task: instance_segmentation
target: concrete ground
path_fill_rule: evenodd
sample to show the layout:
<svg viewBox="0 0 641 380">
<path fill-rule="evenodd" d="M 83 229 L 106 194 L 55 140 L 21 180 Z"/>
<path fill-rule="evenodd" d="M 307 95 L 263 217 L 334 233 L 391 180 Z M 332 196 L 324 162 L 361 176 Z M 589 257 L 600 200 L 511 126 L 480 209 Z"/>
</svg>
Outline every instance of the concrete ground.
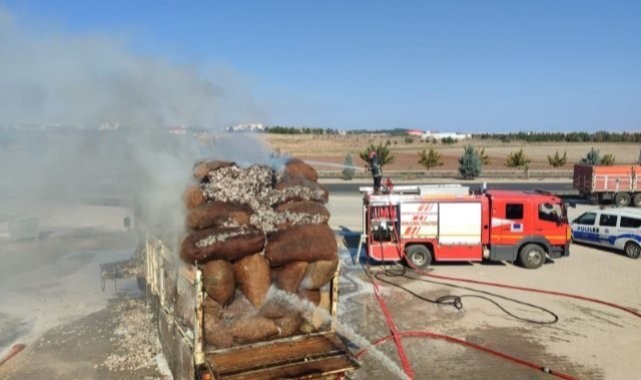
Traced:
<svg viewBox="0 0 641 380">
<path fill-rule="evenodd" d="M 424 331 L 448 335 L 523 359 L 579 378 L 600 379 L 636 379 L 641 371 L 641 362 L 637 360 L 641 343 L 641 318 L 617 309 L 581 300 L 496 287 L 449 281 L 407 273 L 403 275 L 391 267 L 387 276 L 385 267 L 378 265 L 370 269 L 379 275 L 382 294 L 399 331 Z M 527 270 L 509 263 L 437 263 L 432 266 L 432 274 L 570 293 L 607 301 L 641 312 L 641 288 L 638 283 L 641 260 L 630 259 L 618 252 L 572 244 L 570 257 L 549 261 L 538 270 Z M 332 195 L 329 206 L 332 217 L 329 224 L 344 235 L 342 278 L 339 318 L 368 340 L 375 341 L 389 334 L 381 309 L 373 293 L 373 287 L 362 266 L 351 259 L 357 248 L 361 224 L 361 200 L 358 195 Z M 501 378 L 519 379 L 548 378 L 549 374 L 466 347 L 441 340 L 409 337 L 402 340 L 403 347 L 416 378 L 467 378 L 478 379 Z M 352 375 L 355 379 L 390 378 L 392 373 L 375 358 L 366 356 L 362 367 Z M 429 301 L 445 295 L 462 295 L 463 308 L 458 310 L 452 306 L 438 305 Z M 389 341 L 379 349 L 400 366 L 399 356 L 393 343 Z M 545 324 L 520 321 L 501 310 L 499 306 L 520 317 L 542 322 L 555 320 L 551 313 L 559 317 L 557 323 Z M 593 206 L 579 205 L 569 212 L 571 219 Z M 528 306 L 517 302 L 525 302 L 535 306 Z"/>
<path fill-rule="evenodd" d="M 122 219 L 128 212 L 122 208 L 74 205 L 55 208 L 36 208 L 41 214 L 41 240 L 33 242 L 13 242 L 6 238 L 0 221 L 0 358 L 14 343 L 26 343 L 26 349 L 0 367 L 0 379 L 42 378 L 59 379 L 146 379 L 169 378 L 155 335 L 152 317 L 132 282 L 120 282 L 116 294 L 111 282 L 103 292 L 98 278 L 98 263 L 128 258 L 134 250 L 134 240 L 122 230 Z M 501 288 L 447 281 L 396 272 L 386 273 L 381 265 L 371 267 L 379 275 L 381 290 L 398 330 L 441 333 L 518 357 L 579 378 L 598 379 L 635 379 L 641 372 L 641 361 L 637 360 L 641 343 L 641 319 L 617 309 L 583 301 Z M 538 270 L 527 270 L 508 263 L 443 263 L 434 265 L 431 273 L 584 295 L 641 310 L 641 289 L 638 285 L 641 260 L 632 260 L 619 253 L 573 244 L 570 257 L 551 261 Z M 337 233 L 342 261 L 339 322 L 371 342 L 386 336 L 389 332 L 369 278 L 360 264 L 353 261 L 361 229 L 361 196 L 357 194 L 332 194 L 328 206 L 332 215 L 330 223 Z M 415 378 L 526 379 L 551 377 L 545 373 L 466 347 L 441 340 L 407 337 L 401 341 Z M 361 368 L 350 375 L 354 379 L 393 379 L 401 364 L 394 345 L 388 342 L 378 346 L 378 352 L 369 351 L 362 359 Z M 429 302 L 443 295 L 462 295 L 463 309 Z M 552 321 L 553 313 L 560 319 L 554 324 L 540 324 L 518 320 L 501 310 L 499 306 L 519 317 L 544 322 Z M 580 205 L 569 212 L 572 218 L 590 206 Z M 386 366 L 381 354 L 395 364 Z M 517 302 L 526 302 L 540 309 Z"/>
<path fill-rule="evenodd" d="M 0 379 L 162 379 L 166 367 L 157 340 L 155 325 L 151 321 L 153 314 L 146 306 L 134 280 L 122 280 L 117 283 L 107 282 L 103 291 L 101 286 L 99 264 L 131 258 L 135 244 L 132 234 L 124 230 L 123 219 L 131 211 L 117 207 L 54 203 L 1 204 L 0 210 L 18 210 L 19 214 L 39 218 L 39 240 L 12 241 L 7 230 L 8 212 L 0 214 L 0 360 L 6 356 L 15 344 L 25 344 L 24 350 L 0 367 Z"/>
</svg>

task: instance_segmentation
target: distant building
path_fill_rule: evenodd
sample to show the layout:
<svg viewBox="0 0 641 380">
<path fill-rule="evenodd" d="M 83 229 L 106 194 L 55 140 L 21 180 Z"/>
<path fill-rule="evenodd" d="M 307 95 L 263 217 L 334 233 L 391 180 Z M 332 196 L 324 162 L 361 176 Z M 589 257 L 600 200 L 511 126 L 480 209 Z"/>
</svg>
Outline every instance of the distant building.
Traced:
<svg viewBox="0 0 641 380">
<path fill-rule="evenodd" d="M 169 128 L 169 130 L 170 134 L 177 135 L 186 135 L 187 131 L 187 128 L 183 126 L 176 126 L 178 127 L 173 127 Z"/>
<path fill-rule="evenodd" d="M 264 131 L 265 128 L 263 124 L 257 123 L 254 123 L 250 124 L 239 124 L 225 128 L 229 132 L 249 132 Z"/>
<path fill-rule="evenodd" d="M 103 131 L 106 130 L 117 130 L 120 128 L 120 124 L 117 122 L 112 123 L 106 122 L 105 122 L 101 124 L 98 129 Z"/>
<path fill-rule="evenodd" d="M 407 130 L 406 133 L 410 136 L 422 137 L 423 133 L 422 131 L 413 129 L 409 129 L 411 130 Z"/>
<path fill-rule="evenodd" d="M 462 140 L 471 138 L 471 134 L 464 134 L 448 132 L 434 132 L 428 131 L 421 134 L 421 140 L 426 141 L 434 139 L 437 140 L 441 140 L 445 138 L 450 138 L 454 140 Z"/>
</svg>

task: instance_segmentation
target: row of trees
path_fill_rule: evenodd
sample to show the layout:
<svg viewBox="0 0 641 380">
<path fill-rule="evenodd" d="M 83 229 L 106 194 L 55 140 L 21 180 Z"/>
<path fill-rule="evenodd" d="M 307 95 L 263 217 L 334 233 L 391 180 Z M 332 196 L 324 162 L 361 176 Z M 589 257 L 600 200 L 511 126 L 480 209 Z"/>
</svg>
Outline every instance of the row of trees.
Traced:
<svg viewBox="0 0 641 380">
<path fill-rule="evenodd" d="M 621 143 L 641 143 L 641 132 L 620 132 L 622 133 L 603 131 L 598 131 L 593 133 L 583 132 L 571 132 L 567 133 L 557 132 L 528 132 L 506 133 L 486 133 L 473 135 L 474 138 L 478 138 L 482 140 L 500 140 L 506 142 L 516 141 L 533 142 L 568 142 Z M 282 134 L 317 134 L 321 135 L 342 133 L 354 135 L 355 134 L 386 134 L 392 136 L 407 136 L 407 130 L 400 128 L 380 130 L 353 130 L 342 132 L 336 129 L 324 128 L 294 127 L 277 126 L 270 126 L 265 128 L 265 133 Z M 440 141 L 444 144 L 450 144 L 457 141 L 450 137 L 446 137 Z M 434 138 L 431 142 L 435 143 L 437 142 Z M 411 138 L 411 143 L 415 140 Z"/>
<path fill-rule="evenodd" d="M 295 135 L 306 134 L 320 135 L 335 134 L 339 134 L 338 130 L 326 128 L 327 129 L 319 128 L 297 127 L 272 126 L 264 128 L 266 133 L 277 134 L 291 134 Z"/>
<path fill-rule="evenodd" d="M 515 141 L 536 142 L 570 142 L 619 143 L 637 143 L 641 142 L 641 132 L 624 132 L 620 133 L 604 131 L 599 131 L 594 133 L 580 132 L 560 133 L 538 132 L 524 132 L 501 134 L 482 134 L 474 136 L 483 140 L 488 139 L 499 139 L 505 142 Z"/>
<path fill-rule="evenodd" d="M 459 159 L 459 172 L 464 179 L 472 179 L 479 176 L 483 165 L 489 164 L 489 157 L 486 153 L 484 148 L 478 149 L 469 144 L 464 147 L 464 151 L 462 155 Z M 358 154 L 362 161 L 369 162 L 369 152 L 376 151 L 381 167 L 390 164 L 395 160 L 389 148 L 390 142 L 383 144 L 376 145 L 372 144 Z M 418 163 L 428 171 L 435 167 L 443 165 L 441 154 L 433 148 L 425 149 L 419 153 Z M 580 163 L 592 165 L 614 165 L 616 160 L 614 155 L 610 153 L 601 156 L 600 151 L 592 147 L 585 157 L 581 158 Z M 531 161 L 526 155 L 523 149 L 519 149 L 521 150 L 509 153 L 505 161 L 505 166 L 513 168 L 527 168 Z M 547 158 L 550 166 L 555 167 L 560 167 L 566 164 L 567 160 L 567 152 L 564 152 L 561 156 L 557 150 L 554 155 L 548 155 Z M 347 154 L 345 158 L 344 167 L 342 174 L 344 179 L 352 179 L 355 171 L 351 155 Z M 638 160 L 641 165 L 641 152 Z"/>
</svg>

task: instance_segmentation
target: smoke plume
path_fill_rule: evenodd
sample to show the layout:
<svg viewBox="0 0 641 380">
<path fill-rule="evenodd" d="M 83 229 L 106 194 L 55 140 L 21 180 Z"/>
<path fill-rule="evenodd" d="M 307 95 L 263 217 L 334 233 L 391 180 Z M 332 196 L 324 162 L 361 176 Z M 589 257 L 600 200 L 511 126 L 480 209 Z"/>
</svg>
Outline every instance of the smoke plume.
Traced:
<svg viewBox="0 0 641 380">
<path fill-rule="evenodd" d="M 255 138 L 227 136 L 217 131 L 233 122 L 256 121 L 263 114 L 242 87 L 243 81 L 227 70 L 226 77 L 218 81 L 196 66 L 173 64 L 161 59 L 132 53 L 123 40 L 99 35 L 76 35 L 40 27 L 26 27 L 10 13 L 0 8 L 0 143 L 0 194 L 5 200 L 18 199 L 84 201 L 120 199 L 152 211 L 149 219 L 160 220 L 170 228 L 182 228 L 182 211 L 181 194 L 189 180 L 190 170 L 196 160 L 206 158 L 234 160 L 240 163 L 269 163 L 269 150 Z M 169 127 L 178 125 L 199 127 L 210 132 L 198 139 L 191 133 L 180 136 L 169 134 Z"/>
</svg>

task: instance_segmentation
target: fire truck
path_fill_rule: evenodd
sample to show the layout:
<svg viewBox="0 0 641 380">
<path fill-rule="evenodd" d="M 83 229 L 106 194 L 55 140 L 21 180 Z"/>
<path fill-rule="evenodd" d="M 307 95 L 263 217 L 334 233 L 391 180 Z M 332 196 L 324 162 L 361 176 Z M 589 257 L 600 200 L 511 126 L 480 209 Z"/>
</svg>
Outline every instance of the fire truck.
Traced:
<svg viewBox="0 0 641 380">
<path fill-rule="evenodd" d="M 378 261 L 394 261 L 405 260 L 409 266 L 424 269 L 433 261 L 480 261 L 484 260 L 517 262 L 525 268 L 534 269 L 543 265 L 547 258 L 568 257 L 571 238 L 571 231 L 567 218 L 567 208 L 563 200 L 552 194 L 539 191 L 528 192 L 499 190 L 470 192 L 466 186 L 399 186 L 388 189 L 382 194 L 374 194 L 368 186 L 359 189 L 365 194 L 363 200 L 363 233 L 361 242 L 366 244 L 368 257 Z"/>
</svg>

